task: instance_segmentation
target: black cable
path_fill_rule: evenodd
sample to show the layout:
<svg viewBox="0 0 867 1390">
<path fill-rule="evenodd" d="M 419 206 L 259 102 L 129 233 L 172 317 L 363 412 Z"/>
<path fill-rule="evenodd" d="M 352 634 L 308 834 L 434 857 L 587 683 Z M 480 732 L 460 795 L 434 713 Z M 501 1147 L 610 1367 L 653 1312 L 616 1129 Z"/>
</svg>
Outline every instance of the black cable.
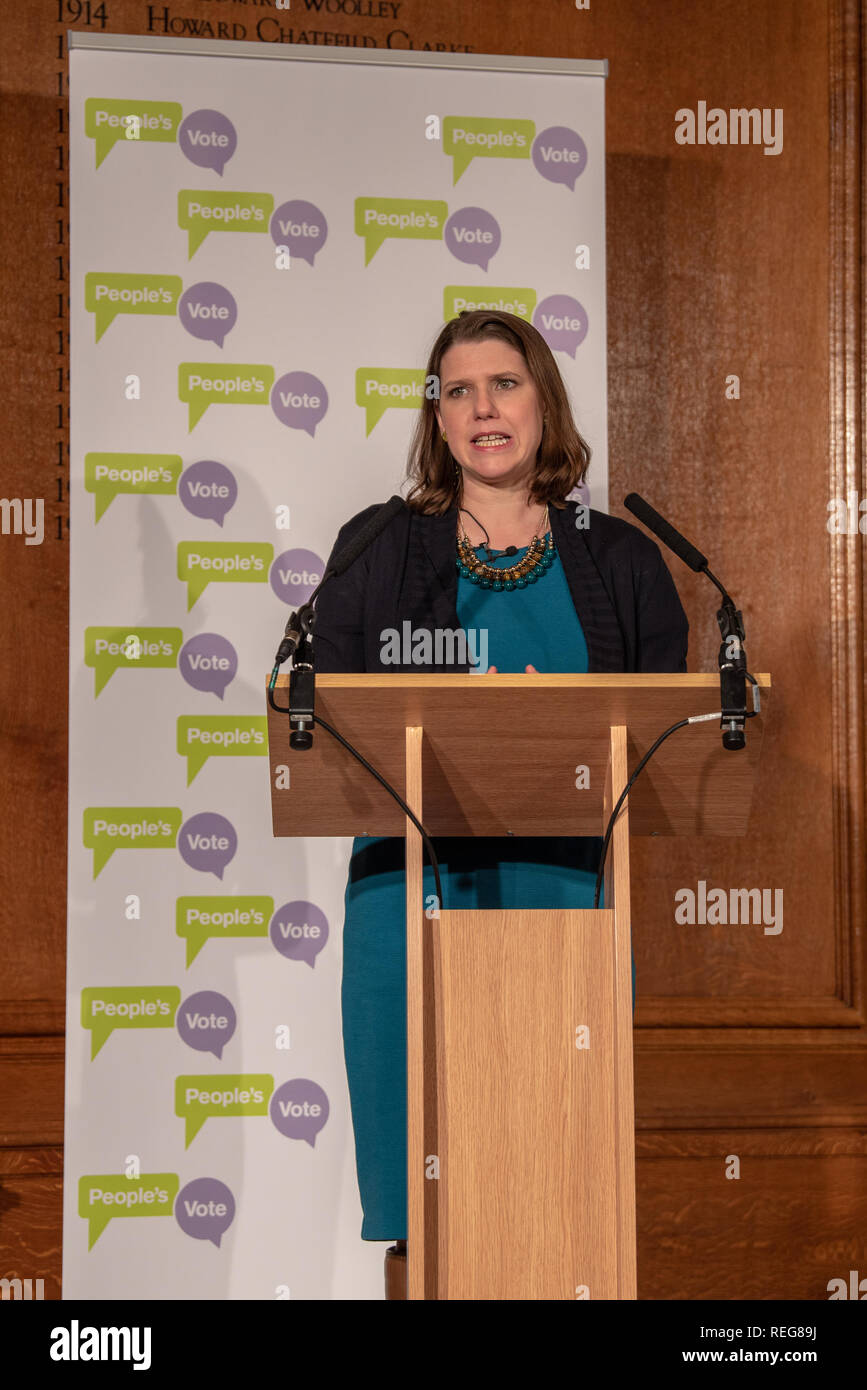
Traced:
<svg viewBox="0 0 867 1390">
<path fill-rule="evenodd" d="M 623 790 L 610 816 L 604 838 L 596 881 L 594 899 L 594 909 L 598 909 L 606 854 L 613 830 L 615 820 L 632 785 L 652 755 L 665 739 L 678 729 L 692 722 L 688 718 L 680 721 L 668 729 L 659 737 L 640 761 Z"/>
<path fill-rule="evenodd" d="M 438 910 L 444 910 L 440 873 L 436 854 L 431 839 L 421 823 L 406 803 L 375 768 L 335 729 L 320 717 L 314 714 L 313 719 L 314 723 L 321 726 L 343 745 L 381 784 L 397 802 L 419 831 L 426 847 L 435 879 Z M 273 670 L 268 689 L 269 702 L 272 708 L 281 713 L 289 713 L 289 708 L 278 705 L 275 700 L 273 692 L 278 670 L 276 665 Z"/>
<path fill-rule="evenodd" d="M 668 737 L 679 729 L 690 724 L 720 717 L 719 711 L 708 715 L 688 717 L 671 726 L 660 735 L 639 762 L 619 797 L 610 815 L 603 841 L 594 894 L 594 909 L 598 909 L 605 862 L 615 822 L 628 793 L 641 772 L 655 752 Z M 435 878 L 438 907 L 445 911 L 438 862 L 431 839 L 421 823 L 406 803 L 374 767 L 336 729 L 314 713 L 313 722 L 321 726 L 346 748 L 380 783 L 400 806 L 419 831 L 423 839 Z M 290 709 L 277 704 L 273 693 L 280 665 L 274 665 L 268 687 L 269 703 L 275 711 L 288 714 Z M 745 718 L 757 717 L 758 709 L 744 712 Z M 755 688 L 758 683 L 749 672 L 744 673 Z"/>
<path fill-rule="evenodd" d="M 502 551 L 498 551 L 490 547 L 489 535 L 486 529 L 483 525 L 474 515 L 469 509 L 462 507 L 459 511 L 466 511 L 480 527 L 484 531 L 486 539 L 484 545 L 489 563 L 494 558 L 513 555 L 517 553 L 519 547 L 511 546 Z M 472 548 L 477 549 L 481 547 L 482 543 L 478 546 Z"/>
<path fill-rule="evenodd" d="M 486 540 L 489 544 L 489 535 L 486 529 L 480 521 L 466 508 L 460 508 L 459 510 L 467 512 L 476 522 L 485 533 Z"/>
<path fill-rule="evenodd" d="M 642 758 L 631 775 L 611 813 L 604 838 L 596 881 L 594 897 L 594 909 L 598 909 L 605 861 L 616 818 L 629 791 L 640 773 L 656 750 L 669 736 L 680 728 L 690 724 L 710 719 L 715 719 L 721 716 L 716 712 L 709 715 L 692 717 L 681 720 L 661 734 Z M 755 688 L 757 680 L 748 672 L 743 673 Z M 758 709 L 744 712 L 745 718 L 756 717 Z"/>
</svg>

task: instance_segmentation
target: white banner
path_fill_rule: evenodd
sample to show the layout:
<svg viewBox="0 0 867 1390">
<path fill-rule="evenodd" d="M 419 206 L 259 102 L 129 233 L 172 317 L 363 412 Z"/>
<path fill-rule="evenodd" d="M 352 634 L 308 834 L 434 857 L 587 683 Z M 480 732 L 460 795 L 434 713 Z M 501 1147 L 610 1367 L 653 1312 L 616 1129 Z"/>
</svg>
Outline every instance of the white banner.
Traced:
<svg viewBox="0 0 867 1390">
<path fill-rule="evenodd" d="M 288 613 L 313 591 L 341 523 L 400 489 L 429 348 L 443 323 L 464 308 L 500 307 L 533 321 L 553 350 L 593 457 L 589 482 L 594 507 L 607 508 L 603 63 L 323 50 L 74 34 L 70 56 L 71 274 L 71 559 L 68 988 L 63 1297 L 71 1299 L 362 1299 L 383 1297 L 383 1243 L 364 1242 L 341 1033 L 341 930 L 350 840 L 272 838 L 263 686 Z"/>
</svg>

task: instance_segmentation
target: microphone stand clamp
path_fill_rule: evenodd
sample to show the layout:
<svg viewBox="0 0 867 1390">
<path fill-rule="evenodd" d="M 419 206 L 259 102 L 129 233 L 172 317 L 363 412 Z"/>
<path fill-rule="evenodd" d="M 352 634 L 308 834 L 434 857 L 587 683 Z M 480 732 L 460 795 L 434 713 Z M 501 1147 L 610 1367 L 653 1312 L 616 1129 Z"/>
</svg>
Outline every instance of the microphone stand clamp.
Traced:
<svg viewBox="0 0 867 1390">
<path fill-rule="evenodd" d="M 746 687 L 747 669 L 744 644 L 745 634 L 741 612 L 735 608 L 734 602 L 728 594 L 724 594 L 723 604 L 716 614 L 722 639 L 718 659 L 721 693 L 721 728 L 723 732 L 723 748 L 734 751 L 745 748 Z"/>
<path fill-rule="evenodd" d="M 297 626 L 300 636 L 292 656 L 289 692 L 290 748 L 297 751 L 307 751 L 312 747 L 313 737 L 315 694 L 314 660 L 310 633 L 313 613 L 309 605 L 303 605 L 297 616 Z"/>
</svg>

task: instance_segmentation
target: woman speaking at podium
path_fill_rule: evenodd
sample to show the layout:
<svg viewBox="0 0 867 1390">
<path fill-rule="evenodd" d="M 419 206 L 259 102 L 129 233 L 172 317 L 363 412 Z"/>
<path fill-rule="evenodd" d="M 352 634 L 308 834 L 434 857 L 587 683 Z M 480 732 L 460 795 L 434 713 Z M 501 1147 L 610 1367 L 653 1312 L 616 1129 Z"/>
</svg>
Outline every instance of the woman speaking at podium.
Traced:
<svg viewBox="0 0 867 1390">
<path fill-rule="evenodd" d="M 685 672 L 689 624 L 657 544 L 631 524 L 568 500 L 586 475 L 591 450 L 575 427 L 564 382 L 545 339 L 528 321 L 501 311 L 463 312 L 442 328 L 431 350 L 425 378 L 439 382 L 438 399 L 424 399 L 410 449 L 406 505 L 346 571 L 325 583 L 318 598 L 314 631 L 315 668 L 318 673 L 419 670 L 393 664 L 385 644 L 387 630 L 440 630 L 487 632 L 488 672 Z M 406 979 L 405 840 L 401 837 L 355 838 L 345 897 L 342 993 L 343 1032 L 365 1240 L 398 1242 L 385 1257 L 388 1296 L 404 1298 L 407 1219 L 406 1130 Z M 602 838 L 434 838 L 446 908 L 591 908 Z M 343 524 L 331 555 L 336 554 L 378 509 L 377 503 Z M 424 863 L 424 893 L 435 892 L 431 865 Z M 428 665 L 430 671 L 470 670 L 470 666 Z"/>
</svg>

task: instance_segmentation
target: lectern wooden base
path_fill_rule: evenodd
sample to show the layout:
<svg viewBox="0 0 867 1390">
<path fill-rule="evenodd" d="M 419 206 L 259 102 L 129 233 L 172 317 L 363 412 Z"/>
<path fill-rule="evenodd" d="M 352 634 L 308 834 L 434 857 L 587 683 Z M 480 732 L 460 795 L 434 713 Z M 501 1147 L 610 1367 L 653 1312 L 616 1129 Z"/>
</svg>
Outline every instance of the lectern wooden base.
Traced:
<svg viewBox="0 0 867 1390">
<path fill-rule="evenodd" d="M 627 808 L 617 820 L 611 847 L 604 910 L 446 910 L 426 916 L 422 898 L 422 839 L 407 819 L 408 1111 L 409 1299 L 514 1300 L 630 1299 L 636 1297 L 633 1088 Z M 422 728 L 407 728 L 407 802 L 421 821 Z M 611 736 L 605 819 L 626 782 L 626 729 L 614 727 Z"/>
</svg>

